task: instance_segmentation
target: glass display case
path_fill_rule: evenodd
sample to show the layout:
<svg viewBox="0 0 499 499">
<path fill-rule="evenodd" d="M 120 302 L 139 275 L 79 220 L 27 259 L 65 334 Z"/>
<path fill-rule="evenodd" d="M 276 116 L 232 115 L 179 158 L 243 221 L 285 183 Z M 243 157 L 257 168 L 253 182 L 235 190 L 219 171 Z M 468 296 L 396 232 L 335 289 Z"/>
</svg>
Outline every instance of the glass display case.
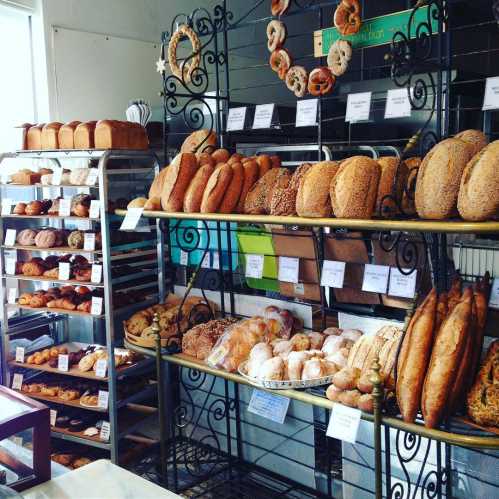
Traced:
<svg viewBox="0 0 499 499">
<path fill-rule="evenodd" d="M 4 387 L 0 387 L 0 485 L 6 485 L 15 490 L 20 491 L 46 481 L 50 479 L 50 415 L 49 408 L 35 401 Z"/>
</svg>

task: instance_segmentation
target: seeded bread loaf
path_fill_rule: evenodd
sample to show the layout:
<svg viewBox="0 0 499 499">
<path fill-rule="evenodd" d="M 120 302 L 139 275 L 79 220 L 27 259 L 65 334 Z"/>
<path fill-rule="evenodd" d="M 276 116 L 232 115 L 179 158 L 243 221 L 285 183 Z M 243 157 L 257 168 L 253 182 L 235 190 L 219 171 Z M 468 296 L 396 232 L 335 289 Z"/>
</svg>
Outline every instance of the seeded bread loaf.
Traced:
<svg viewBox="0 0 499 499">
<path fill-rule="evenodd" d="M 191 153 L 179 153 L 166 170 L 161 196 L 161 205 L 163 210 L 169 212 L 177 212 L 182 210 L 185 192 L 191 180 L 194 176 L 198 168 L 197 160 L 195 155 Z"/>
<path fill-rule="evenodd" d="M 259 179 L 249 190 L 245 200 L 244 208 L 244 212 L 248 214 L 262 214 L 269 213 L 271 196 L 273 190 L 275 186 L 287 178 L 289 184 L 290 173 L 288 169 L 284 168 L 272 168 Z"/>
<path fill-rule="evenodd" d="M 375 215 L 379 217 L 389 217 L 394 215 L 398 210 L 397 205 L 401 204 L 405 184 L 406 185 L 408 173 L 406 164 L 395 157 L 382 157 L 377 161 L 381 169 L 376 201 L 375 211 Z M 389 198 L 385 197 L 390 195 L 393 196 L 396 202 Z M 396 178 L 396 184 L 394 184 Z"/>
<path fill-rule="evenodd" d="M 459 133 L 454 138 L 459 139 L 473 146 L 473 155 L 481 151 L 488 143 L 487 136 L 483 132 L 479 130 L 470 129 Z"/>
</svg>

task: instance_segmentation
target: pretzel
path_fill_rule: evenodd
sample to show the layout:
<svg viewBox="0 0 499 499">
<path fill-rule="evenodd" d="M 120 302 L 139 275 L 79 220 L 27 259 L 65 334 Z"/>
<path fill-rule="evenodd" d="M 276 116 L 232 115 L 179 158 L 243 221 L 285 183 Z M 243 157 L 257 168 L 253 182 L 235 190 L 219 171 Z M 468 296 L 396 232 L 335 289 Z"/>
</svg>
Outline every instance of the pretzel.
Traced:
<svg viewBox="0 0 499 499">
<path fill-rule="evenodd" d="M 294 92 L 295 96 L 299 98 L 304 97 L 307 91 L 308 75 L 306 69 L 301 66 L 292 66 L 289 70 L 286 75 L 286 83 L 287 87 L 290 91 Z"/>
<path fill-rule="evenodd" d="M 334 76 L 338 77 L 342 75 L 347 71 L 349 63 L 351 59 L 352 55 L 352 47 L 349 41 L 345 40 L 337 40 L 330 48 L 327 57 L 327 64 Z"/>
<path fill-rule="evenodd" d="M 280 21 L 276 20 L 272 20 L 267 26 L 268 50 L 272 52 L 282 47 L 285 41 L 287 33 L 285 24 Z"/>
<path fill-rule="evenodd" d="M 355 34 L 360 30 L 361 24 L 361 9 L 359 0 L 342 0 L 338 5 L 334 15 L 334 24 L 340 33 L 345 36 Z"/>
<path fill-rule="evenodd" d="M 182 23 L 170 39 L 168 47 L 168 60 L 171 71 L 173 75 L 180 79 L 185 83 L 190 83 L 193 71 L 200 65 L 201 57 L 201 43 L 198 36 L 189 26 Z M 179 67 L 177 61 L 177 47 L 179 42 L 184 35 L 190 40 L 192 47 L 192 57 L 188 60 L 183 60 Z"/>
<path fill-rule="evenodd" d="M 271 5 L 271 12 L 273 16 L 280 16 L 284 14 L 288 9 L 290 4 L 290 0 L 272 0 Z"/>
<path fill-rule="evenodd" d="M 291 67 L 292 61 L 291 57 L 289 53 L 286 49 L 279 49 L 271 53 L 270 60 L 270 65 L 273 71 L 276 72 L 281 80 L 284 80 L 288 71 Z"/>
<path fill-rule="evenodd" d="M 323 67 L 318 67 L 311 72 L 308 79 L 308 90 L 311 95 L 315 96 L 324 95 L 330 92 L 333 88 L 335 84 L 336 80 L 335 76 L 331 72 L 329 68 Z"/>
</svg>

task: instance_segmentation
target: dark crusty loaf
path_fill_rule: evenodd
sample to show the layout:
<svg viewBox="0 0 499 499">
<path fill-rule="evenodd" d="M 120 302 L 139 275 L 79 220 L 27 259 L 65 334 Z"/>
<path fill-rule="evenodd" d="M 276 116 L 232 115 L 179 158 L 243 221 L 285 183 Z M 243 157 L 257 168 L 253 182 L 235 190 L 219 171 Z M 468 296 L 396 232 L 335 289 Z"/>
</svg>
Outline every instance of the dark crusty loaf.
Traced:
<svg viewBox="0 0 499 499">
<path fill-rule="evenodd" d="M 377 194 L 375 209 L 376 216 L 383 217 L 389 217 L 394 215 L 398 210 L 397 205 L 400 205 L 405 186 L 407 182 L 408 171 L 405 162 L 400 162 L 398 158 L 386 156 L 381 158 L 377 161 L 380 167 L 380 177 Z M 396 203 L 389 198 L 385 197 L 389 195 L 394 196 Z M 396 177 L 396 184 L 394 184 Z"/>
<path fill-rule="evenodd" d="M 473 146 L 473 154 L 476 154 L 482 150 L 488 143 L 487 136 L 483 132 L 479 130 L 470 129 L 459 133 L 454 138 L 459 139 Z"/>
</svg>

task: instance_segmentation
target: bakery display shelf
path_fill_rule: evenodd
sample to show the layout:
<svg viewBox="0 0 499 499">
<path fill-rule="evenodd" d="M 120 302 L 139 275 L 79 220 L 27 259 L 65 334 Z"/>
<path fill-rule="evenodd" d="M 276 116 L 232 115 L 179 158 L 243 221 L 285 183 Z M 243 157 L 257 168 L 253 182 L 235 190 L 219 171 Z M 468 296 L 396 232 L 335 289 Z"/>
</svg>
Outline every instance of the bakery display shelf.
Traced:
<svg viewBox="0 0 499 499">
<path fill-rule="evenodd" d="M 362 219 L 318 218 L 308 218 L 293 216 L 282 216 L 260 215 L 203 213 L 169 213 L 158 211 L 143 211 L 143 217 L 185 220 L 200 220 L 211 221 L 267 224 L 293 226 L 326 227 L 337 229 L 384 231 L 447 233 L 476 234 L 499 233 L 499 222 L 495 221 L 483 222 L 467 222 L 460 220 L 435 221 L 429 220 L 396 220 Z M 126 210 L 114 210 L 117 215 L 126 216 Z"/>
<path fill-rule="evenodd" d="M 19 392 L 31 398 L 39 400 L 50 403 L 81 409 L 93 411 L 97 412 L 106 413 L 107 411 L 106 409 L 98 408 L 97 406 L 93 407 L 88 406 L 84 406 L 80 404 L 80 399 L 68 401 L 63 400 L 57 397 L 54 397 L 43 395 L 40 393 L 27 393 L 19 391 Z"/>
<path fill-rule="evenodd" d="M 36 183 L 30 184 L 3 183 L 1 183 L 0 186 L 19 188 L 59 188 L 64 189 L 62 188 L 81 189 L 99 189 L 99 185 L 83 185 L 61 184 L 57 185 L 49 184 Z"/>
<path fill-rule="evenodd" d="M 38 215 L 24 215 L 8 214 L 6 215 L 2 214 L 2 218 L 17 219 L 35 219 L 58 220 L 81 221 L 100 222 L 100 220 L 95 218 L 72 216 L 64 216 L 44 214 Z"/>
<path fill-rule="evenodd" d="M 34 312 L 48 312 L 58 314 L 63 314 L 67 315 L 74 316 L 86 317 L 96 319 L 101 319 L 106 318 L 104 314 L 97 315 L 93 315 L 89 313 L 76 310 L 69 310 L 57 308 L 42 307 L 38 308 L 34 308 L 26 305 L 21 305 L 17 303 L 13 304 L 7 304 L 7 308 L 12 309 L 17 309 L 28 310 Z"/>
<path fill-rule="evenodd" d="M 51 432 L 51 436 L 64 440 L 85 445 L 89 445 L 95 447 L 107 450 L 111 449 L 110 448 L 110 444 L 101 440 L 99 435 L 94 436 L 90 436 L 84 435 L 84 432 L 72 432 L 64 428 L 52 427 Z"/>
<path fill-rule="evenodd" d="M 76 248 L 66 247 L 67 246 L 62 247 L 42 248 L 35 246 L 28 246 L 16 244 L 17 245 L 9 246 L 3 245 L 2 248 L 6 250 L 20 250 L 36 252 L 62 253 L 75 254 L 85 253 L 92 254 L 101 254 L 103 250 L 88 250 Z"/>
<path fill-rule="evenodd" d="M 145 157 L 150 158 L 152 153 L 148 150 L 109 149 L 58 149 L 54 150 L 18 150 L 13 153 L 13 157 L 18 157 L 38 159 L 44 158 L 47 159 L 71 158 L 76 159 L 99 159 L 106 155 L 129 157 Z"/>
<path fill-rule="evenodd" d="M 85 286 L 96 288 L 102 288 L 105 286 L 101 283 L 98 284 L 90 282 L 80 281 L 72 279 L 68 280 L 62 280 L 45 277 L 41 276 L 37 277 L 33 276 L 15 275 L 6 275 L 6 274 L 2 276 L 3 278 L 14 279 L 22 281 L 43 282 L 55 283 L 60 284 L 66 285 Z"/>
</svg>

